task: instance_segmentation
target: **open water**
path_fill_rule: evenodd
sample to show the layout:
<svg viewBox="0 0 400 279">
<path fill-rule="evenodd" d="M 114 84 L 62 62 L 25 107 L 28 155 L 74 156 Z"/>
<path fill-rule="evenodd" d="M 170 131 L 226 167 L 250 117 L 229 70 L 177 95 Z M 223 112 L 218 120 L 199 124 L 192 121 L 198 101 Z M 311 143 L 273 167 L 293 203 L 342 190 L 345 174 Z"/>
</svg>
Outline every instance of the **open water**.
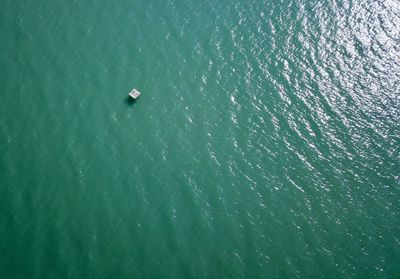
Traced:
<svg viewBox="0 0 400 279">
<path fill-rule="evenodd" d="M 0 16 L 0 278 L 400 278 L 400 2 L 389 0 L 267 0 L 214 0 L 194 1 L 174 0 L 40 1 L 1 0 Z M 132 104 L 126 94 L 134 87 L 142 91 L 140 99 Z"/>
</svg>

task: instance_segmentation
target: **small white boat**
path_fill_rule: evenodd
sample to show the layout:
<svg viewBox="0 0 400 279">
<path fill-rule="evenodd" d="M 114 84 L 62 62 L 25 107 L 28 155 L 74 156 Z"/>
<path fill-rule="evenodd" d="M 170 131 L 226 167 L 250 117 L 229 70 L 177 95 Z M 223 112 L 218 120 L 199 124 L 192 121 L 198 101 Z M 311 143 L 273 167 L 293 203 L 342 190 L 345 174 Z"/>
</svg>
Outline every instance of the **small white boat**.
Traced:
<svg viewBox="0 0 400 279">
<path fill-rule="evenodd" d="M 137 99 L 140 95 L 141 94 L 138 90 L 134 89 L 130 92 L 129 91 L 129 96 L 133 98 L 133 99 Z"/>
</svg>

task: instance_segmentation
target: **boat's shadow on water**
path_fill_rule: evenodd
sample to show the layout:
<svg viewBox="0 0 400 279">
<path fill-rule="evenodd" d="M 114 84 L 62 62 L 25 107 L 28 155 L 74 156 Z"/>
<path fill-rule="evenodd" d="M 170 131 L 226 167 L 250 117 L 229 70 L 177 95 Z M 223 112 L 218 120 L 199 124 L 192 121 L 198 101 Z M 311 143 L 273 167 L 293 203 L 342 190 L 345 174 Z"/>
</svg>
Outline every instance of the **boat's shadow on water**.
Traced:
<svg viewBox="0 0 400 279">
<path fill-rule="evenodd" d="M 136 101 L 136 100 L 128 96 L 128 98 L 127 96 L 124 100 L 124 103 L 129 106 L 132 106 Z"/>
</svg>

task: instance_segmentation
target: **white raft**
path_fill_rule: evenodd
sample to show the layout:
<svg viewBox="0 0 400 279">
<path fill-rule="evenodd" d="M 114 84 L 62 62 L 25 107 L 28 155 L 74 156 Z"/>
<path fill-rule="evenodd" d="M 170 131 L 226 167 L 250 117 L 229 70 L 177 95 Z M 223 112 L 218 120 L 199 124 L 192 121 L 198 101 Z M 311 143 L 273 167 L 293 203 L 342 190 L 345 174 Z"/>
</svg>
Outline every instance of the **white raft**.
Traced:
<svg viewBox="0 0 400 279">
<path fill-rule="evenodd" d="M 130 92 L 129 91 L 129 96 L 136 100 L 140 95 L 141 94 L 138 90 L 134 89 Z"/>
</svg>

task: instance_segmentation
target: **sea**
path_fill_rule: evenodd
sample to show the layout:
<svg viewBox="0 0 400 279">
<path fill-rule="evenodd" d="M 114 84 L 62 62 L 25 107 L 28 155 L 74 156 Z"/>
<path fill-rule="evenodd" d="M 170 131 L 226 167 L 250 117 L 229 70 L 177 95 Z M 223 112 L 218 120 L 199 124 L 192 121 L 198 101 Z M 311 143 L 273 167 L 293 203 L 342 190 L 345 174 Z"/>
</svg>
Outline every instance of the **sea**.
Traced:
<svg viewBox="0 0 400 279">
<path fill-rule="evenodd" d="M 400 278 L 400 2 L 395 0 L 106 0 L 41 0 L 35 1 L 1 0 L 0 23 L 0 279 L 55 278 L 169 278 L 173 279 L 208 278 Z M 134 87 L 142 93 L 136 101 L 129 99 L 128 94 Z"/>
</svg>

